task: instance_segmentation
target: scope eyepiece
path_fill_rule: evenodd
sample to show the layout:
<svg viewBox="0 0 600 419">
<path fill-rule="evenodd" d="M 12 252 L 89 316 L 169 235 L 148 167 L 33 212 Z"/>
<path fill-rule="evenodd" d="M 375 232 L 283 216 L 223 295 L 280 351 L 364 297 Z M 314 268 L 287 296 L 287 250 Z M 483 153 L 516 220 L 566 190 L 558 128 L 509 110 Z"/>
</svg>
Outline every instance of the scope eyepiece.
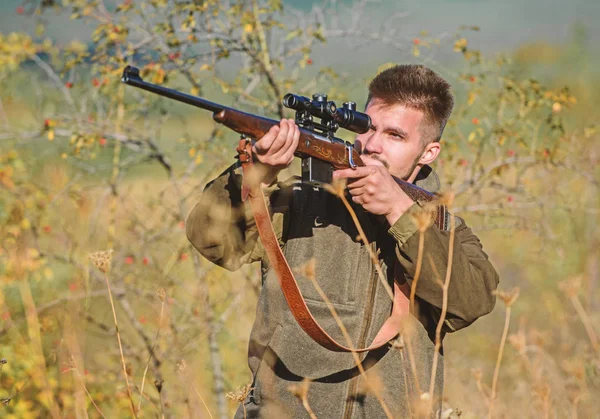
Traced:
<svg viewBox="0 0 600 419">
<path fill-rule="evenodd" d="M 341 108 L 337 108 L 334 119 L 339 125 L 341 127 L 359 134 L 365 133 L 369 131 L 371 127 L 371 118 L 365 113 L 356 111 L 356 103 L 352 102 L 345 102 Z"/>
</svg>

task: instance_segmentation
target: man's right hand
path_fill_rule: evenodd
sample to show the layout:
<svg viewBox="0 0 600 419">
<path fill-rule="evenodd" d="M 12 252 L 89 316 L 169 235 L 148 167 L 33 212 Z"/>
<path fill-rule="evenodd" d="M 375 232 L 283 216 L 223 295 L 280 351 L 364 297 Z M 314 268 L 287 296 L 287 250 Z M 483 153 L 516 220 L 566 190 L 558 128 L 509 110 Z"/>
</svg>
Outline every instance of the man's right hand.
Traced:
<svg viewBox="0 0 600 419">
<path fill-rule="evenodd" d="M 300 134 L 299 128 L 295 123 L 293 119 L 281 119 L 279 126 L 274 126 L 261 138 L 255 142 L 252 149 L 257 161 L 263 170 L 261 174 L 261 183 L 264 185 L 270 185 L 275 181 L 279 172 L 289 166 L 293 160 L 295 151 L 298 145 Z"/>
</svg>

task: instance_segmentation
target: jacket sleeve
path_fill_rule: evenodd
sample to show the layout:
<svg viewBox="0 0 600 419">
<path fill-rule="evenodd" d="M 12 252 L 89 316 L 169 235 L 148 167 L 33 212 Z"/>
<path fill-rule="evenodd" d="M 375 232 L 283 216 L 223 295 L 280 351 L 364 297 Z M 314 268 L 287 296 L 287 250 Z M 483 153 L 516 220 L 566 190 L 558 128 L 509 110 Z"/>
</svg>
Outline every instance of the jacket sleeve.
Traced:
<svg viewBox="0 0 600 419">
<path fill-rule="evenodd" d="M 243 264 L 254 262 L 262 259 L 265 251 L 262 247 L 249 203 L 241 201 L 241 189 L 242 181 L 241 168 L 234 164 L 222 174 L 206 186 L 200 199 L 189 215 L 186 222 L 186 232 L 188 240 L 202 255 L 212 262 L 231 271 L 239 269 Z M 277 187 L 277 184 L 263 189 L 267 199 Z M 276 231 L 281 230 L 274 226 Z"/>
<path fill-rule="evenodd" d="M 452 265 L 448 294 L 447 314 L 444 327 L 444 332 L 452 332 L 468 326 L 478 318 L 493 311 L 496 299 L 492 292 L 497 288 L 499 278 L 479 240 L 461 218 L 455 216 L 455 232 Z M 416 294 L 420 299 L 431 305 L 436 316 L 439 320 L 443 299 L 442 284 L 446 276 L 450 242 L 450 232 L 441 230 L 433 226 L 424 231 L 424 248 L 420 274 Z M 421 210 L 419 204 L 414 204 L 387 232 L 396 239 L 396 257 L 404 269 L 407 282 L 411 285 L 415 274 L 418 255 L 419 239 L 420 234 L 414 221 L 413 214 Z"/>
</svg>

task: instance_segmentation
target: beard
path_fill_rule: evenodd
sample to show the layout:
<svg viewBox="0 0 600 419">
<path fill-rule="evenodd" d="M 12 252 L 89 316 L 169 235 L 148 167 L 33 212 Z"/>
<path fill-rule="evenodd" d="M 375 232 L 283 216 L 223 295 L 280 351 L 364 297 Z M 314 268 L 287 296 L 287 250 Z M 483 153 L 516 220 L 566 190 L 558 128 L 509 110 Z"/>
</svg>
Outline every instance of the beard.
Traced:
<svg viewBox="0 0 600 419">
<path fill-rule="evenodd" d="M 421 153 L 415 159 L 412 163 L 410 167 L 405 170 L 397 176 L 393 174 L 396 177 L 404 181 L 408 181 L 417 166 L 419 161 L 422 156 Z M 368 153 L 370 152 L 365 152 L 361 155 L 367 156 L 371 159 L 380 162 L 389 172 L 390 164 L 378 154 Z"/>
</svg>

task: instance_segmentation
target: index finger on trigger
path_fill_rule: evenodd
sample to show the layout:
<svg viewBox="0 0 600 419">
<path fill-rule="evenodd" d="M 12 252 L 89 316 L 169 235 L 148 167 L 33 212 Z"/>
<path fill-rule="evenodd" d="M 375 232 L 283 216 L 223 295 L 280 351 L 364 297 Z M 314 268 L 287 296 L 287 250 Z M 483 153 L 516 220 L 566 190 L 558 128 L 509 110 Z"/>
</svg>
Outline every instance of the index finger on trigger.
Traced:
<svg viewBox="0 0 600 419">
<path fill-rule="evenodd" d="M 338 179 L 351 178 L 349 179 L 356 178 L 361 178 L 369 175 L 371 172 L 370 168 L 366 167 L 358 167 L 353 169 L 351 168 L 335 170 L 333 173 L 333 177 Z"/>
</svg>

